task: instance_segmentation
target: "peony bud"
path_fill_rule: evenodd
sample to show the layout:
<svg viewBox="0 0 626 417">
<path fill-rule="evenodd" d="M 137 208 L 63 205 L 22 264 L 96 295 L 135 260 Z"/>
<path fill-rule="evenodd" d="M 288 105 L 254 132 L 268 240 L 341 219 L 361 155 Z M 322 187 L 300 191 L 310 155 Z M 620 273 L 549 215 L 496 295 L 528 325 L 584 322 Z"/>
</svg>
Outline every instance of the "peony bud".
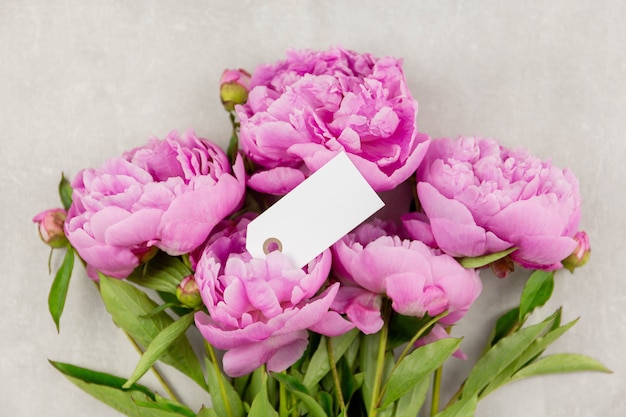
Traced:
<svg viewBox="0 0 626 417">
<path fill-rule="evenodd" d="M 578 231 L 574 237 L 577 243 L 577 246 L 573 253 L 566 258 L 562 261 L 563 266 L 571 272 L 576 268 L 583 266 L 588 260 L 590 255 L 590 244 L 588 235 L 583 231 Z"/>
<path fill-rule="evenodd" d="M 497 277 L 502 279 L 508 277 L 509 273 L 513 272 L 515 267 L 512 259 L 508 256 L 497 260 L 491 263 L 490 266 L 492 271 Z"/>
<path fill-rule="evenodd" d="M 176 296 L 179 301 L 184 305 L 191 308 L 195 308 L 202 304 L 202 300 L 200 294 L 199 289 L 193 276 L 192 275 L 185 277 L 177 287 L 176 290 Z"/>
<path fill-rule="evenodd" d="M 40 236 L 43 242 L 54 248 L 58 248 L 66 246 L 68 243 L 64 230 L 64 223 L 67 216 L 67 210 L 60 208 L 46 210 L 40 213 L 33 218 L 33 222 L 38 223 Z"/>
<path fill-rule="evenodd" d="M 245 104 L 247 100 L 250 87 L 250 74 L 241 68 L 236 70 L 225 70 L 222 75 L 220 82 L 220 98 L 225 109 L 230 112 L 234 110 L 235 105 L 240 104 Z"/>
</svg>

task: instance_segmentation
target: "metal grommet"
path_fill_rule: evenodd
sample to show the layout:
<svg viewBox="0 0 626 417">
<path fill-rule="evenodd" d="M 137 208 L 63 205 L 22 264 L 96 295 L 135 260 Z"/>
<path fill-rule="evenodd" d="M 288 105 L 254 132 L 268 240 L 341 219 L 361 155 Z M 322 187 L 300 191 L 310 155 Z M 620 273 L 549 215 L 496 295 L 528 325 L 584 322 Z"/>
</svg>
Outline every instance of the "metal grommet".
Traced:
<svg viewBox="0 0 626 417">
<path fill-rule="evenodd" d="M 276 238 L 271 237 L 271 238 L 266 239 L 263 244 L 263 251 L 266 255 L 270 253 L 271 252 L 277 251 L 282 252 L 282 244 L 280 240 Z"/>
</svg>

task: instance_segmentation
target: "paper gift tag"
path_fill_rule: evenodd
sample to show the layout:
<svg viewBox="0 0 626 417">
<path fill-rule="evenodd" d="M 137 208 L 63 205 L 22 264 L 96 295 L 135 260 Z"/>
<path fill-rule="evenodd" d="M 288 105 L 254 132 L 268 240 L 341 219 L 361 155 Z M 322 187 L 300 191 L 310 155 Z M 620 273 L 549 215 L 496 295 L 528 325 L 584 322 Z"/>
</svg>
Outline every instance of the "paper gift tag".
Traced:
<svg viewBox="0 0 626 417">
<path fill-rule="evenodd" d="M 246 250 L 255 258 L 264 258 L 266 254 L 274 250 L 279 250 L 289 258 L 295 267 L 301 268 L 385 205 L 350 160 L 346 154 L 342 152 L 336 156 L 250 223 L 247 228 Z"/>
</svg>

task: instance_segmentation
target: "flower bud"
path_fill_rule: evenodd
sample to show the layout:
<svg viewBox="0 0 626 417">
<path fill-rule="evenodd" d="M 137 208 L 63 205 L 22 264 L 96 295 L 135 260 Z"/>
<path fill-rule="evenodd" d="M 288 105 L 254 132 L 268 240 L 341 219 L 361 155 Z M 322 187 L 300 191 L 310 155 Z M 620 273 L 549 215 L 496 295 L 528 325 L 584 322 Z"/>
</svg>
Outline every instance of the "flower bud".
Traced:
<svg viewBox="0 0 626 417">
<path fill-rule="evenodd" d="M 230 112 L 234 110 L 235 105 L 240 104 L 245 104 L 247 100 L 250 87 L 250 74 L 243 69 L 231 70 L 226 69 L 223 73 L 220 82 L 220 99 L 226 110 Z"/>
<path fill-rule="evenodd" d="M 200 294 L 199 289 L 193 276 L 192 275 L 185 277 L 177 287 L 176 290 L 176 296 L 179 301 L 184 305 L 191 308 L 195 308 L 202 304 L 202 300 Z"/>
<path fill-rule="evenodd" d="M 588 235 L 584 231 L 580 231 L 572 238 L 577 241 L 577 246 L 575 250 L 566 258 L 562 262 L 563 266 L 571 272 L 576 268 L 583 266 L 588 260 L 590 255 L 590 244 Z"/>
<path fill-rule="evenodd" d="M 40 236 L 43 242 L 54 248 L 58 248 L 66 246 L 68 243 L 64 230 L 64 223 L 67 216 L 67 210 L 60 208 L 44 210 L 33 218 L 33 222 L 38 223 Z"/>
<path fill-rule="evenodd" d="M 515 267 L 512 259 L 508 256 L 497 260 L 491 263 L 490 266 L 492 271 L 497 277 L 502 279 L 508 277 L 509 273 L 513 272 Z"/>
</svg>

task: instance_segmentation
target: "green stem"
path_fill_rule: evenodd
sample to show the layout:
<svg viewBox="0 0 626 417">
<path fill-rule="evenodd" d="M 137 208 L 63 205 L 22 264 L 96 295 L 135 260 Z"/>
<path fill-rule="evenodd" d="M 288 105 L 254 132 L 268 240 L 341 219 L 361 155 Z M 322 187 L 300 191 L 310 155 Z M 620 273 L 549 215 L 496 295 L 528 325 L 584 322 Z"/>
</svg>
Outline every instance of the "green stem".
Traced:
<svg viewBox="0 0 626 417">
<path fill-rule="evenodd" d="M 430 416 L 433 417 L 439 412 L 440 396 L 442 378 L 443 368 L 443 364 L 435 371 L 433 379 L 433 388 L 431 400 L 431 411 Z M 447 326 L 445 329 L 448 334 L 450 334 L 451 326 Z"/>
<path fill-rule="evenodd" d="M 369 410 L 370 410 L 370 417 L 376 417 L 378 414 L 378 406 L 382 397 L 381 393 L 381 389 L 384 370 L 387 343 L 389 326 L 389 320 L 391 311 L 389 301 L 383 301 L 382 314 L 384 322 L 381 330 L 379 342 L 374 382 Z"/>
<path fill-rule="evenodd" d="M 465 381 L 459 388 L 446 405 L 444 409 L 446 409 L 449 407 L 460 398 L 461 395 L 465 384 Z"/>
<path fill-rule="evenodd" d="M 286 387 L 282 384 L 279 383 L 279 416 L 282 417 L 288 417 L 288 403 L 289 399 L 288 399 Z M 286 374 L 285 370 L 284 372 L 283 370 L 282 374 Z"/>
<path fill-rule="evenodd" d="M 49 274 L 53 273 L 52 272 L 51 261 L 52 263 L 53 248 L 50 248 L 50 250 L 48 258 L 48 264 L 47 262 Z"/>
<path fill-rule="evenodd" d="M 449 314 L 446 310 L 440 314 L 434 317 L 430 320 L 422 327 L 420 329 L 407 344 L 405 348 L 396 361 L 392 369 L 389 374 L 389 379 L 397 369 L 402 360 L 404 359 L 413 348 L 416 341 L 433 325 L 442 318 Z M 384 386 L 380 393 L 380 398 L 379 396 L 378 402 L 382 401 L 382 399 L 385 393 L 386 387 Z"/>
<path fill-rule="evenodd" d="M 222 379 L 223 375 L 219 367 L 218 363 L 213 347 L 209 343 L 205 342 L 205 348 L 209 356 L 211 362 L 214 366 L 221 396 L 222 396 L 224 404 L 228 417 L 233 417 L 233 413 L 229 403 L 227 394 L 225 386 Z"/>
<path fill-rule="evenodd" d="M 431 406 L 430 417 L 434 417 L 439 411 L 440 395 L 443 366 L 440 366 L 435 372 L 433 378 L 433 387 L 431 401 Z"/>
<path fill-rule="evenodd" d="M 332 375 L 336 389 L 337 396 L 337 400 L 340 408 L 340 415 L 344 412 L 345 408 L 345 404 L 342 392 L 341 385 L 338 374 L 332 348 L 332 338 L 327 336 L 327 348 L 329 359 Z"/>
</svg>

